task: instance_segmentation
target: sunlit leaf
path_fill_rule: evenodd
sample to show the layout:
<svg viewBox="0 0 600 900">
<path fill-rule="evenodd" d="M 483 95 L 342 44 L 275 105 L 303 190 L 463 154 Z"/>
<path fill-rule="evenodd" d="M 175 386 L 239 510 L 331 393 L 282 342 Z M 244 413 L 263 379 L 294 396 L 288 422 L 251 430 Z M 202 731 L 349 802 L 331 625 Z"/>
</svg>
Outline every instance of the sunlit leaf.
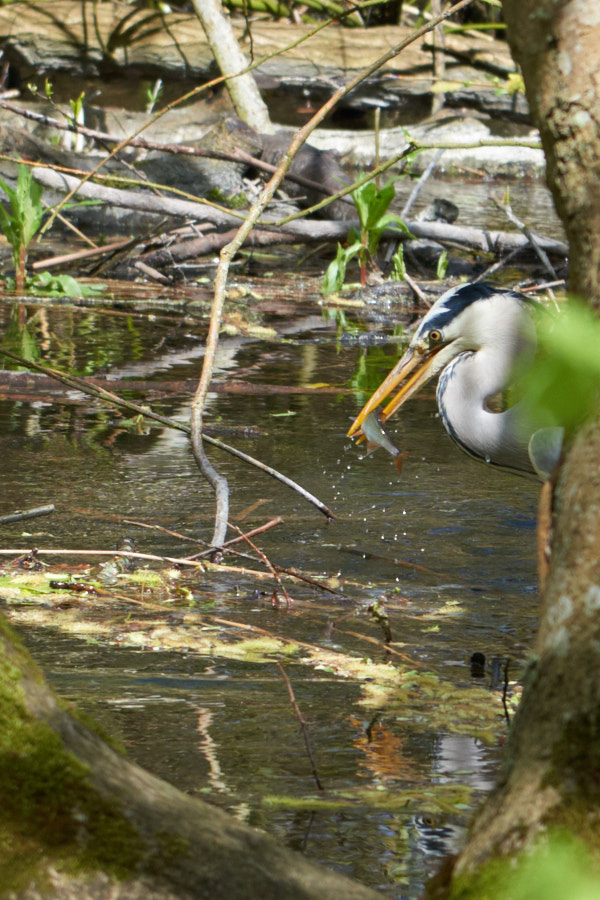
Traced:
<svg viewBox="0 0 600 900">
<path fill-rule="evenodd" d="M 539 421 L 543 416 L 549 420 L 548 424 L 562 425 L 568 432 L 582 423 L 597 407 L 600 394 L 600 320 L 588 306 L 576 300 L 570 300 L 563 311 L 556 317 L 546 314 L 539 316 L 538 337 L 540 351 L 533 366 L 524 379 L 524 400 L 525 414 L 530 420 Z"/>
</svg>

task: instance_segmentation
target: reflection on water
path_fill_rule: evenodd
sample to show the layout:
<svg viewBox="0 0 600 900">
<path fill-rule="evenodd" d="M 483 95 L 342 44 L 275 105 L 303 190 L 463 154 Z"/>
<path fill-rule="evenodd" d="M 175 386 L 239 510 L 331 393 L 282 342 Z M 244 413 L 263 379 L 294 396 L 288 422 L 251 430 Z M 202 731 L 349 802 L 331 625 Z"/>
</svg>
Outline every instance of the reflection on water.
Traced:
<svg viewBox="0 0 600 900">
<path fill-rule="evenodd" d="M 271 515 L 283 515 L 285 525 L 265 534 L 260 544 L 273 561 L 328 575 L 338 573 L 360 585 L 343 599 L 313 595 L 289 611 L 274 609 L 254 588 L 226 575 L 201 587 L 215 608 L 244 614 L 255 624 L 300 640 L 353 649 L 352 639 L 327 627 L 331 620 L 352 610 L 355 599 L 389 593 L 391 630 L 410 656 L 461 687 L 471 684 L 469 661 L 475 651 L 489 658 L 523 660 L 535 626 L 534 515 L 536 485 L 483 467 L 456 451 L 437 420 L 432 394 L 412 400 L 389 433 L 396 444 L 410 453 L 400 477 L 390 457 L 382 452 L 366 458 L 344 436 L 360 402 L 350 393 L 285 395 L 266 391 L 256 394 L 212 395 L 207 419 L 232 425 L 256 425 L 262 432 L 244 440 L 242 448 L 302 483 L 337 512 L 331 524 L 298 496 L 226 455 L 213 454 L 232 487 L 232 517 L 265 500 L 243 523 L 248 528 Z M 377 887 L 390 897 L 415 898 L 440 857 L 456 846 L 471 810 L 460 805 L 448 814 L 433 813 L 419 798 L 402 813 L 383 811 L 358 803 L 340 810 L 291 810 L 266 798 L 312 795 L 314 788 L 301 737 L 279 672 L 273 668 L 188 654 L 155 653 L 89 645 L 62 635 L 28 631 L 24 637 L 59 692 L 88 710 L 124 742 L 132 758 L 183 789 L 210 799 L 310 856 Z M 142 435 L 125 427 L 120 416 L 91 402 L 63 401 L 0 402 L 0 447 L 4 462 L 0 513 L 52 502 L 58 507 L 54 517 L 2 529 L 3 546 L 111 547 L 134 526 L 115 525 L 115 513 L 207 538 L 211 533 L 212 497 L 198 475 L 185 436 L 155 428 Z M 471 737 L 432 732 L 392 711 L 376 718 L 358 704 L 357 685 L 289 662 L 287 669 L 309 728 L 321 779 L 329 791 L 354 791 L 358 784 L 385 791 L 414 789 L 417 799 L 429 784 L 468 784 L 478 793 L 489 789 L 499 754 Z M 264 345 L 239 340 L 228 359 L 237 379 L 261 384 L 345 384 L 351 379 L 359 350 L 338 350 L 331 330 L 316 341 Z M 182 546 L 167 534 L 135 531 L 140 550 L 177 554 Z M 161 377 L 197 377 L 201 361 L 185 351 L 162 368 Z M 142 367 L 156 355 L 156 335 L 151 327 L 136 335 L 136 359 Z M 155 405 L 161 412 L 185 418 L 188 402 L 171 398 Z M 458 602 L 463 613 L 431 621 L 423 617 L 451 607 Z M 193 338 L 181 337 L 183 351 L 197 345 Z M 121 353 L 116 368 L 130 364 Z"/>
</svg>

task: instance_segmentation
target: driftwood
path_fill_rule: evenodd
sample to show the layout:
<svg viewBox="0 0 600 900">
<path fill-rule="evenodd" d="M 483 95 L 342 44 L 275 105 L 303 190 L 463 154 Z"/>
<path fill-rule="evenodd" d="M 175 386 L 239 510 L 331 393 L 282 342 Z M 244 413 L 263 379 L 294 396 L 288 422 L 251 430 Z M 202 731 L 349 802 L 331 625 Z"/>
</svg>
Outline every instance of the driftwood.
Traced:
<svg viewBox="0 0 600 900">
<path fill-rule="evenodd" d="M 86 182 L 53 170 L 36 167 L 33 171 L 36 179 L 45 186 L 63 192 L 76 189 L 79 197 L 100 200 L 111 205 L 159 215 L 191 219 L 229 229 L 241 225 L 241 217 L 201 202 L 194 202 L 172 198 L 159 197 L 149 193 L 117 189 L 94 183 Z M 531 247 L 528 238 L 520 232 L 509 232 L 454 225 L 442 222 L 427 222 L 407 221 L 407 226 L 414 237 L 488 253 L 500 254 Z M 345 240 L 350 227 L 358 227 L 358 221 L 311 220 L 293 220 L 278 227 L 284 241 L 288 241 L 290 236 L 299 242 L 317 242 Z M 538 236 L 537 243 L 546 253 L 565 258 L 569 250 L 565 242 Z M 265 214 L 259 223 L 273 233 L 275 224 L 273 216 Z M 216 248 L 213 243 L 211 253 Z"/>
<path fill-rule="evenodd" d="M 0 855 L 0 896 L 16 899 L 58 897 L 82 900 L 184 900 L 206 896 L 216 900 L 245 900 L 249 897 L 296 900 L 338 900 L 374 900 L 379 895 L 356 882 L 322 868 L 208 804 L 192 798 L 131 763 L 63 707 L 49 689 L 27 653 L 3 620 L 0 624 L 0 664 L 3 684 L 2 733 L 0 756 L 3 808 L 3 845 Z"/>
</svg>

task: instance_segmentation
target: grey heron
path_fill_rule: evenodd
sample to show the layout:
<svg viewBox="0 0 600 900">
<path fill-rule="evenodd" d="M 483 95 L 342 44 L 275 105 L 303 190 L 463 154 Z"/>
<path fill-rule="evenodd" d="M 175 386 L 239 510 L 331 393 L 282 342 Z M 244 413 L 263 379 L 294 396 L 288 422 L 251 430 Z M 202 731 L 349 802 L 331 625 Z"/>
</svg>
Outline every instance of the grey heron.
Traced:
<svg viewBox="0 0 600 900">
<path fill-rule="evenodd" d="M 404 354 L 361 411 L 348 432 L 349 436 L 357 433 L 365 419 L 404 381 L 398 392 L 383 409 L 381 421 L 385 421 L 434 376 L 439 375 L 436 398 L 441 420 L 450 437 L 468 454 L 486 462 L 517 473 L 535 475 L 546 481 L 560 457 L 564 429 L 553 424 L 524 422 L 519 402 L 504 411 L 493 411 L 493 400 L 509 386 L 516 373 L 532 363 L 536 350 L 535 308 L 540 304 L 524 295 L 482 282 L 466 284 L 446 291 L 421 320 Z"/>
</svg>

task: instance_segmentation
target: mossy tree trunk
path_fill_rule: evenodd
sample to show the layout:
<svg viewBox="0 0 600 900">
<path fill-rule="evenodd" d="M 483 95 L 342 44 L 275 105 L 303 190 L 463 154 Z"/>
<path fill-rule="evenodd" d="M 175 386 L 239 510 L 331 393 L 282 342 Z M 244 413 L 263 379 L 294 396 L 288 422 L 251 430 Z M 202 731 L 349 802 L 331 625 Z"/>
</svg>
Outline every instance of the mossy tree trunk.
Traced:
<svg viewBox="0 0 600 900">
<path fill-rule="evenodd" d="M 511 730 L 504 774 L 473 824 L 466 847 L 456 862 L 450 884 L 443 879 L 429 891 L 432 897 L 503 897 L 498 877 L 509 856 L 514 862 L 520 854 L 560 833 L 588 847 L 591 862 L 600 860 L 600 422 L 593 422 L 577 436 L 561 472 L 555 498 L 555 524 L 550 571 L 541 602 L 539 631 L 524 685 L 523 698 Z M 596 0 L 502 0 L 513 55 L 522 67 L 532 114 L 542 136 L 547 162 L 547 179 L 571 245 L 570 288 L 600 313 L 600 3 Z"/>
<path fill-rule="evenodd" d="M 183 900 L 206 897 L 212 900 L 245 900 L 250 897 L 280 900 L 339 900 L 375 900 L 377 895 L 365 887 L 319 867 L 217 809 L 189 797 L 125 759 L 57 701 L 30 658 L 0 616 L 0 890 L 0 897 L 25 900 L 59 897 L 68 900 Z"/>
</svg>

